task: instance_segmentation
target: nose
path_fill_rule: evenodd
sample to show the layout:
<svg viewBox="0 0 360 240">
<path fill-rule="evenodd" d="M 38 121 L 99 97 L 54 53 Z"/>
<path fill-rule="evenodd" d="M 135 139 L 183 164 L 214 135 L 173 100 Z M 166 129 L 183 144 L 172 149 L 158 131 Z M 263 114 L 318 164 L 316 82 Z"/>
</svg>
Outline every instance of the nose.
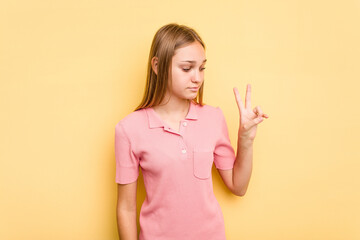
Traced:
<svg viewBox="0 0 360 240">
<path fill-rule="evenodd" d="M 195 70 L 193 75 L 192 78 L 192 82 L 198 83 L 202 81 L 202 74 L 199 70 Z"/>
</svg>

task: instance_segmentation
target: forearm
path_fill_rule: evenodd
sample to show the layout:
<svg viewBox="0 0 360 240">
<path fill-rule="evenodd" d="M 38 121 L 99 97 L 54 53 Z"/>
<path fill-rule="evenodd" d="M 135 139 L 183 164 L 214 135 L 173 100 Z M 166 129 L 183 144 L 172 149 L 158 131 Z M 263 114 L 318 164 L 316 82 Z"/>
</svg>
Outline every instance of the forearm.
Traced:
<svg viewBox="0 0 360 240">
<path fill-rule="evenodd" d="M 233 190 L 236 195 L 242 196 L 246 193 L 251 176 L 252 170 L 253 148 L 253 141 L 246 139 L 241 138 L 239 133 L 237 148 L 236 160 L 235 161 L 233 171 Z"/>
<path fill-rule="evenodd" d="M 136 210 L 126 211 L 128 210 L 117 210 L 117 222 L 119 237 L 120 240 L 137 240 L 137 231 L 136 214 Z"/>
</svg>

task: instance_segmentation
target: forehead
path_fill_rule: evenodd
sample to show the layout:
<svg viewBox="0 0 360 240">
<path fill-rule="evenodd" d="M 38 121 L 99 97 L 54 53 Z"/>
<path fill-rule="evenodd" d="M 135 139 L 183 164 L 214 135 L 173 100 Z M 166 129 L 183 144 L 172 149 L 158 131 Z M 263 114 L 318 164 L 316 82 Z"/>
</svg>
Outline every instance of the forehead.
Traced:
<svg viewBox="0 0 360 240">
<path fill-rule="evenodd" d="M 173 60 L 178 61 L 183 61 L 188 60 L 200 62 L 202 63 L 205 58 L 206 58 L 205 53 L 205 51 L 203 47 L 199 42 L 196 41 L 192 43 L 183 47 L 176 49 L 175 54 L 173 57 Z"/>
</svg>

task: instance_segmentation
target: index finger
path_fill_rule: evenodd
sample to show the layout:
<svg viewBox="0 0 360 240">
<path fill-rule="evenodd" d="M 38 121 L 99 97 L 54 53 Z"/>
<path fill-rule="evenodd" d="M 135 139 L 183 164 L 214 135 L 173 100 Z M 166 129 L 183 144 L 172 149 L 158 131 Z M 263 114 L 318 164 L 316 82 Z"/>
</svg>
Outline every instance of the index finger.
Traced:
<svg viewBox="0 0 360 240">
<path fill-rule="evenodd" d="M 235 87 L 233 88 L 236 99 L 236 100 L 238 107 L 239 111 L 242 112 L 244 111 L 244 108 L 243 103 L 240 96 L 238 89 Z"/>
</svg>

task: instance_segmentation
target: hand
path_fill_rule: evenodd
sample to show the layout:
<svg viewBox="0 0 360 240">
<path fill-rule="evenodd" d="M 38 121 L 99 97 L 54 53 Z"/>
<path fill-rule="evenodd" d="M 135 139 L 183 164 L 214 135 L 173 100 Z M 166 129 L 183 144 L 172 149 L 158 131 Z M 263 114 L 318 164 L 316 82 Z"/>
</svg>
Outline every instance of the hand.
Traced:
<svg viewBox="0 0 360 240">
<path fill-rule="evenodd" d="M 266 114 L 264 114 L 259 106 L 257 106 L 253 109 L 252 110 L 251 103 L 251 85 L 247 83 L 247 87 L 245 101 L 245 106 L 244 106 L 237 88 L 233 88 L 240 115 L 239 136 L 240 138 L 248 140 L 253 141 L 255 137 L 258 124 L 263 121 L 263 117 L 266 118 L 270 117 Z"/>
</svg>

